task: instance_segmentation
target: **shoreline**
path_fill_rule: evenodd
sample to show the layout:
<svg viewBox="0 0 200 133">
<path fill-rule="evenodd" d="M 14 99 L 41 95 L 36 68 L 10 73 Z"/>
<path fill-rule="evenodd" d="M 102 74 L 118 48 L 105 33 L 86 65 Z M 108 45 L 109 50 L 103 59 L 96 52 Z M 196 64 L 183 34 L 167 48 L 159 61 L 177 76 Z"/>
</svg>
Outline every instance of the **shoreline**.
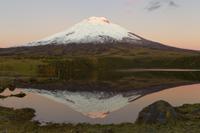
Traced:
<svg viewBox="0 0 200 133">
<path fill-rule="evenodd" d="M 117 70 L 115 71 L 122 72 L 200 72 L 200 69 L 180 69 L 172 68 L 168 69 L 162 68 L 148 68 L 150 69 L 142 68 L 134 68 L 132 69 Z"/>
<path fill-rule="evenodd" d="M 176 119 L 171 120 L 166 117 L 167 122 L 165 123 L 155 122 L 157 123 L 136 123 L 138 122 L 132 123 L 110 124 L 101 125 L 103 124 L 98 124 L 78 123 L 80 124 L 64 123 L 60 124 L 56 123 L 46 123 L 45 125 L 40 123 L 40 122 L 32 120 L 35 115 L 35 111 L 34 110 L 29 108 L 17 109 L 2 107 L 0 105 L 0 115 L 5 119 L 0 119 L 1 124 L 1 128 L 0 131 L 4 131 L 6 129 L 7 132 L 13 132 L 17 133 L 26 132 L 33 133 L 31 132 L 46 133 L 51 133 L 58 132 L 63 133 L 67 132 L 78 133 L 86 132 L 93 133 L 122 133 L 120 132 L 127 133 L 138 133 L 138 132 L 142 133 L 146 133 L 150 131 L 155 132 L 162 133 L 175 132 L 179 133 L 188 131 L 188 129 L 195 131 L 193 132 L 198 132 L 200 131 L 199 126 L 200 126 L 199 113 L 200 104 L 187 104 L 177 107 L 171 106 L 178 114 L 178 119 L 174 118 Z"/>
</svg>

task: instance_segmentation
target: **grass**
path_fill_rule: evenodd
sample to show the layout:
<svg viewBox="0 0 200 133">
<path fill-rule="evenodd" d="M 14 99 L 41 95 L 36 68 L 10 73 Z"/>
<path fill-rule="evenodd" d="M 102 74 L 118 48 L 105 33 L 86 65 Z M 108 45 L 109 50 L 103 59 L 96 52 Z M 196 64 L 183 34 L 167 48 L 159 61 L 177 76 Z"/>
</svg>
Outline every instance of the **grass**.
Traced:
<svg viewBox="0 0 200 133">
<path fill-rule="evenodd" d="M 9 58 L 1 57 L 0 60 L 0 75 L 3 76 L 36 76 L 37 72 L 37 69 L 38 65 L 45 64 L 41 61 L 43 60 L 26 59 L 21 59 Z"/>
<path fill-rule="evenodd" d="M 69 71 L 77 71 L 82 72 L 86 71 L 87 72 L 95 70 L 96 71 L 109 71 L 117 69 L 121 69 L 142 68 L 171 68 L 194 69 L 200 69 L 200 55 L 193 55 L 177 54 L 173 54 L 168 52 L 158 53 L 152 53 L 148 55 L 144 55 L 139 52 L 134 56 L 119 56 L 112 55 L 106 56 L 102 56 L 70 57 L 33 57 L 0 57 L 0 76 L 3 76 L 28 77 L 51 76 L 59 73 L 66 73 Z"/>
<path fill-rule="evenodd" d="M 48 123 L 47 125 L 41 126 L 40 126 L 38 122 L 30 120 L 36 115 L 34 115 L 35 111 L 31 109 L 17 109 L 17 110 L 10 108 L 0 107 L 0 117 L 1 115 L 0 124 L 0 132 L 15 133 L 23 133 L 21 132 L 30 133 L 53 133 L 57 132 L 62 133 L 185 133 L 183 132 L 195 133 L 200 132 L 199 125 L 200 127 L 200 118 L 199 120 L 200 115 L 199 111 L 200 107 L 200 104 L 188 105 L 189 104 L 178 107 L 175 107 L 175 108 L 181 116 L 181 118 L 172 122 L 169 122 L 163 125 L 164 124 L 139 124 L 127 123 L 115 125 L 114 124 L 108 125 L 104 125 L 76 124 L 78 125 L 70 124 L 58 124 Z"/>
<path fill-rule="evenodd" d="M 87 72 L 95 70 L 96 71 L 108 71 L 116 69 L 120 69 L 143 68 L 173 68 L 196 69 L 200 69 L 200 53 L 186 52 L 181 52 L 160 50 L 145 48 L 138 48 L 130 49 L 119 47 L 114 49 L 109 50 L 108 53 L 93 55 L 72 56 L 68 55 L 56 56 L 42 56 L 38 55 L 32 56 L 25 55 L 5 56 L 0 56 L 0 77 L 6 76 L 5 77 L 9 76 L 16 77 L 41 77 L 50 76 L 61 73 L 67 73 L 68 71 L 72 72 L 73 71 L 77 71 L 81 73 L 85 71 Z"/>
<path fill-rule="evenodd" d="M 76 83 L 89 82 L 95 83 L 100 82 L 108 83 L 110 85 L 114 88 L 122 88 L 120 89 L 128 88 L 135 89 L 164 84 L 191 83 L 200 81 L 200 72 L 155 72 L 125 73 L 115 72 L 116 69 L 145 68 L 173 68 L 196 69 L 200 69 L 200 54 L 194 53 L 163 51 L 143 48 L 129 49 L 124 49 L 119 47 L 101 55 L 97 54 L 98 55 L 72 56 L 3 56 L 0 57 L 0 91 L 3 91 L 7 87 L 12 88 L 16 81 L 31 84 L 40 84 L 56 82 L 62 83 L 65 82 L 67 83 L 72 82 Z M 70 124 L 54 124 L 50 123 L 44 126 L 40 126 L 38 122 L 31 121 L 34 116 L 35 111 L 31 109 L 17 109 L 17 110 L 10 108 L 0 107 L 0 132 L 11 133 L 53 133 L 57 132 L 62 133 L 170 133 L 181 133 L 185 132 L 196 133 L 200 132 L 200 113 L 198 113 L 200 107 L 199 103 L 194 105 L 184 105 L 175 109 L 182 115 L 182 119 L 174 122 L 176 123 L 168 123 L 165 125 L 156 124 L 150 125 L 145 125 L 126 123 L 118 125 L 100 125 L 80 124 L 76 125 Z M 19 97 L 24 96 L 20 94 Z"/>
</svg>

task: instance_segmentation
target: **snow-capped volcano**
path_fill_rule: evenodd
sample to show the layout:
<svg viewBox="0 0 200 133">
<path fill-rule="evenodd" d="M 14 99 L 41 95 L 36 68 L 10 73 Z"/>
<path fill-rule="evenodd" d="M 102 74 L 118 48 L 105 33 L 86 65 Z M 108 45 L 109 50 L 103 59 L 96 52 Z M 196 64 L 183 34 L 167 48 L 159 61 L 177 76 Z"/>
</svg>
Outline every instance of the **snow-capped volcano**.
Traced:
<svg viewBox="0 0 200 133">
<path fill-rule="evenodd" d="M 165 51 L 194 52 L 194 51 L 187 50 L 173 47 L 149 40 L 137 35 L 122 27 L 116 24 L 112 23 L 107 19 L 103 17 L 91 17 L 84 20 L 65 31 L 64 31 L 43 39 L 29 43 L 24 44 L 18 47 L 15 47 L 0 49 L 0 55 L 34 55 L 57 56 L 66 55 L 75 56 L 73 55 L 80 56 L 91 55 L 118 54 L 122 55 L 124 54 L 128 54 L 132 55 L 132 50 L 136 50 L 138 48 L 143 48 L 151 50 L 153 49 Z"/>
<path fill-rule="evenodd" d="M 28 44 L 34 46 L 40 45 L 55 44 L 61 44 L 80 43 L 104 43 L 123 42 L 135 42 L 141 40 L 140 38 L 132 33 L 128 30 L 116 24 L 110 22 L 107 18 L 103 17 L 91 17 L 89 18 L 84 20 L 65 31 L 58 33 L 54 35 L 41 40 L 30 43 Z"/>
</svg>

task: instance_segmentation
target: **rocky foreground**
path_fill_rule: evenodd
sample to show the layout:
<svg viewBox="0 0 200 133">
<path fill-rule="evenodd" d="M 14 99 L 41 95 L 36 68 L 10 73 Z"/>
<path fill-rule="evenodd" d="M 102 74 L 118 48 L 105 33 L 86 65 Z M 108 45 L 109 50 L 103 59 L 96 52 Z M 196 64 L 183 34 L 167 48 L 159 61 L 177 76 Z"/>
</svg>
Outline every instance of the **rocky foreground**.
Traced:
<svg viewBox="0 0 200 133">
<path fill-rule="evenodd" d="M 0 132 L 13 133 L 53 133 L 57 132 L 62 133 L 170 133 L 196 133 L 200 132 L 200 104 L 195 104 L 191 105 L 187 104 L 179 107 L 173 107 L 168 103 L 164 101 L 159 101 L 152 104 L 145 108 L 141 111 L 137 120 L 135 124 L 127 123 L 122 124 L 118 125 L 100 125 L 80 124 L 76 125 L 70 124 L 58 124 L 48 123 L 47 125 L 41 126 L 39 122 L 33 121 L 31 120 L 35 115 L 35 111 L 31 109 L 19 109 L 15 110 L 11 108 L 0 107 Z"/>
</svg>

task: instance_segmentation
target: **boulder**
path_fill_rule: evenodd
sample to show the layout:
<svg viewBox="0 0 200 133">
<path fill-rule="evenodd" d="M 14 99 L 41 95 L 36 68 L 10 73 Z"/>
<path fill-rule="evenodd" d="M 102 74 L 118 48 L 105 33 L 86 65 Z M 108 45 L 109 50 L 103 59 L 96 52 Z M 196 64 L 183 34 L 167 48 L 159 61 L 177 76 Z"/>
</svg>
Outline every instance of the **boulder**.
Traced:
<svg viewBox="0 0 200 133">
<path fill-rule="evenodd" d="M 158 101 L 152 104 L 145 108 L 140 112 L 137 120 L 136 123 L 145 124 L 157 124 L 155 123 L 163 124 L 176 120 L 178 115 L 177 114 L 177 113 L 173 107 L 167 102 L 160 100 L 162 101 Z"/>
</svg>

